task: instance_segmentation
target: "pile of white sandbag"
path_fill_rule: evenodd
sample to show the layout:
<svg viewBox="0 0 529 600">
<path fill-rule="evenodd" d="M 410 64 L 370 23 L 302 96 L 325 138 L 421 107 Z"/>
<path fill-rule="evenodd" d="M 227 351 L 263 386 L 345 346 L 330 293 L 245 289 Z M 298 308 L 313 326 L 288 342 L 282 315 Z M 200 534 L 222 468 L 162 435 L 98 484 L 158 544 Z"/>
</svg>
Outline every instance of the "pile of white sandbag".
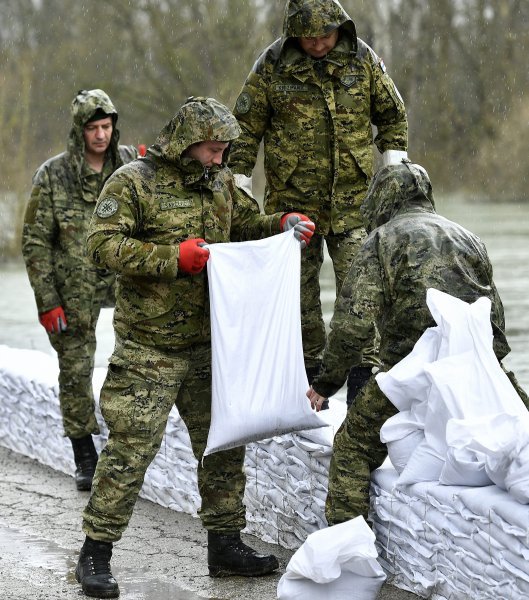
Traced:
<svg viewBox="0 0 529 600">
<path fill-rule="evenodd" d="M 381 440 L 387 444 L 390 460 L 399 473 L 397 485 L 407 485 L 422 481 L 439 481 L 446 485 L 462 485 L 485 486 L 493 483 L 508 491 L 521 503 L 529 504 L 529 413 L 494 354 L 490 299 L 482 297 L 471 305 L 433 288 L 427 291 L 427 304 L 438 326 L 427 329 L 415 345 L 412 352 L 386 373 L 377 374 L 377 382 L 384 393 L 400 411 L 381 427 Z"/>
<path fill-rule="evenodd" d="M 55 356 L 36 351 L 22 350 L 0 345 L 0 444 L 62 472 L 73 475 L 75 469 L 70 441 L 64 435 L 58 397 L 58 364 Z M 164 506 L 195 514 L 200 502 L 196 481 L 196 460 L 192 454 L 187 431 L 175 408 L 170 417 L 165 438 L 158 454 L 148 470 L 141 495 Z M 102 434 L 93 438 L 99 451 L 107 438 L 107 429 L 96 402 L 96 413 Z M 94 374 L 94 388 L 97 398 L 105 375 L 106 369 L 98 368 Z"/>
<path fill-rule="evenodd" d="M 266 541 L 291 549 L 297 549 L 306 538 L 308 534 L 327 526 L 324 514 L 328 480 L 328 474 L 334 434 L 345 416 L 345 403 L 330 399 L 330 410 L 320 412 L 321 417 L 329 423 L 329 427 L 309 430 L 272 438 L 263 442 L 248 444 L 245 465 L 247 476 L 246 497 L 248 530 Z"/>
<path fill-rule="evenodd" d="M 396 488 L 397 473 L 389 462 L 374 472 L 372 484 L 372 515 L 380 563 L 388 574 L 388 579 L 393 585 L 413 592 L 422 597 L 434 600 L 524 600 L 529 597 L 529 508 L 519 503 L 505 491 L 494 485 L 483 487 L 449 486 L 432 481 Z"/>
<path fill-rule="evenodd" d="M 425 597 L 439 599 L 521 599 L 529 596 L 529 414 L 494 355 L 489 300 L 483 297 L 471 305 L 436 290 L 428 290 L 427 303 L 438 326 L 428 329 L 418 341 L 412 352 L 388 372 L 376 376 L 380 387 L 400 412 L 386 422 L 381 429 L 381 439 L 388 444 L 389 465 L 374 472 L 372 488 L 372 512 L 379 550 L 385 568 L 393 575 L 395 584 Z"/>
</svg>

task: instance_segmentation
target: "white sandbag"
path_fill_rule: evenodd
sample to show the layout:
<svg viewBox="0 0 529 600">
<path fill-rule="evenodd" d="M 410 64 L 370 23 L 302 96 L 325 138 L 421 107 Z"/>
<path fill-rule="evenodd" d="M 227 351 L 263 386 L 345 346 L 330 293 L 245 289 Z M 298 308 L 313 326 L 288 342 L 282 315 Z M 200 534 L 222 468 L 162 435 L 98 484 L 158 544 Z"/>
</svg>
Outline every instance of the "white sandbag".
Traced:
<svg viewBox="0 0 529 600">
<path fill-rule="evenodd" d="M 424 433 L 422 429 L 417 429 L 410 432 L 402 438 L 394 440 L 395 441 L 386 442 L 389 458 L 397 473 L 401 474 L 406 466 L 412 454 L 416 449 L 424 440 Z"/>
<path fill-rule="evenodd" d="M 377 552 L 375 546 L 375 536 L 363 518 L 360 516 L 347 522 L 317 531 L 309 535 L 306 540 L 290 559 L 285 572 L 278 583 L 277 599 L 284 600 L 375 600 L 386 578 L 383 570 L 377 561 Z"/>
<path fill-rule="evenodd" d="M 519 421 L 517 417 L 503 413 L 475 417 L 471 419 L 449 419 L 446 428 L 446 438 L 448 449 L 446 456 L 446 462 L 440 477 L 440 483 L 448 485 L 486 486 L 495 483 L 505 490 L 505 465 L 499 468 L 495 461 L 496 456 L 504 457 L 516 443 Z M 486 466 L 488 455 L 490 463 L 490 474 L 495 473 L 493 480 L 489 475 Z"/>
<path fill-rule="evenodd" d="M 490 318 L 491 301 L 484 297 L 471 304 L 434 289 L 427 291 L 427 303 L 438 327 L 428 329 L 408 356 L 385 375 L 379 376 L 381 389 L 389 392 L 389 399 L 404 410 L 387 421 L 381 429 L 381 440 L 386 442 L 404 438 L 414 430 L 424 428 L 424 441 L 412 453 L 397 482 L 398 486 L 439 479 L 444 485 L 489 485 L 491 479 L 501 485 L 515 454 L 505 464 L 505 456 L 498 456 L 497 448 L 485 448 L 502 432 L 494 427 L 489 428 L 487 436 L 480 432 L 480 419 L 500 414 L 513 415 L 527 431 L 529 443 L 529 414 L 500 365 L 493 351 L 493 336 Z M 522 498 L 526 477 L 521 464 L 518 471 L 521 486 L 517 486 L 516 474 L 512 486 Z M 495 475 L 486 472 L 486 456 Z M 449 425 L 454 419 L 458 423 L 450 430 Z M 480 448 L 477 439 L 482 439 L 485 445 Z"/>
<path fill-rule="evenodd" d="M 431 383 L 424 371 L 424 364 L 438 359 L 441 342 L 441 334 L 438 326 L 427 329 L 415 344 L 412 352 L 396 364 L 387 372 L 381 372 L 376 375 L 376 380 L 381 390 L 400 412 L 409 410 L 418 403 L 422 403 L 427 398 Z"/>
<path fill-rule="evenodd" d="M 423 440 L 412 453 L 397 480 L 396 485 L 398 487 L 406 486 L 421 482 L 438 481 L 445 462 L 444 458 L 440 458 L 437 452 L 428 444 L 426 440 Z"/>
<path fill-rule="evenodd" d="M 212 340 L 212 415 L 205 456 L 214 452 L 294 431 L 327 426 L 312 409 L 306 395 L 309 386 L 305 370 L 301 337 L 300 296 L 300 245 L 291 231 L 264 239 L 239 243 L 221 243 L 208 246 L 210 255 L 207 265 L 209 282 Z"/>
<path fill-rule="evenodd" d="M 523 504 L 529 504 L 529 441 L 517 452 L 510 455 L 512 459 L 505 477 L 505 487 L 509 493 L 519 502 Z"/>
<path fill-rule="evenodd" d="M 457 485 L 478 487 L 491 485 L 492 482 L 486 472 L 484 455 L 477 453 L 466 448 L 462 448 L 458 449 L 449 447 L 446 455 L 446 459 L 439 477 L 439 483 L 446 485 Z"/>
</svg>

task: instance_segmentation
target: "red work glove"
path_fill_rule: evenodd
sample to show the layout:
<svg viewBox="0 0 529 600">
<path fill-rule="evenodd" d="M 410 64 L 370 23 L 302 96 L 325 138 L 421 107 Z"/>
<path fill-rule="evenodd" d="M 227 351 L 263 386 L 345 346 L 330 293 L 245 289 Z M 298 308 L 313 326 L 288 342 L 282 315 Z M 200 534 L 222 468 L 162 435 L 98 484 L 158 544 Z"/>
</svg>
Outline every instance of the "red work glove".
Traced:
<svg viewBox="0 0 529 600">
<path fill-rule="evenodd" d="M 315 230 L 315 225 L 306 215 L 299 213 L 294 212 L 290 213 L 287 213 L 281 217 L 280 226 L 283 233 L 293 228 L 295 230 L 294 235 L 301 244 L 301 249 L 304 249 L 310 242 Z"/>
<path fill-rule="evenodd" d="M 147 149 L 146 145 L 144 144 L 140 144 L 137 146 L 138 152 L 140 157 L 144 157 L 146 155 Z"/>
<path fill-rule="evenodd" d="M 39 320 L 49 334 L 54 333 L 59 334 L 67 329 L 67 323 L 65 315 L 63 308 L 60 306 L 39 315 Z"/>
<path fill-rule="evenodd" d="M 201 245 L 206 244 L 205 240 L 200 238 L 196 239 L 189 239 L 179 244 L 180 252 L 178 267 L 181 271 L 192 274 L 197 274 L 201 272 L 206 264 L 209 257 L 209 250 L 201 247 Z"/>
</svg>

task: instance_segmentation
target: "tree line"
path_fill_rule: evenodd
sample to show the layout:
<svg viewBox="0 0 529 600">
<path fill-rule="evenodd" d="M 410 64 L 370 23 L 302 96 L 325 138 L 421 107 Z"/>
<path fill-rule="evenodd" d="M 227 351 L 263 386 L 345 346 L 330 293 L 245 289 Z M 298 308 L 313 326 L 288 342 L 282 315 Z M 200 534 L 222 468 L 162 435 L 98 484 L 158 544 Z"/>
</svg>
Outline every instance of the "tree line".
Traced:
<svg viewBox="0 0 529 600">
<path fill-rule="evenodd" d="M 0 160 L 0 217 L 4 225 L 0 234 L 0 249 L 6 254 L 17 253 L 24 208 L 34 170 L 47 158 L 63 151 L 71 122 L 69 106 L 78 89 L 99 87 L 106 90 L 118 108 L 122 143 L 152 143 L 160 129 L 189 95 L 208 95 L 233 106 L 245 78 L 261 50 L 281 34 L 285 0 L 113 0 L 112 4 L 89 0 L 2 0 L 0 7 L 0 139 L 3 150 Z M 443 194 L 461 193 L 483 201 L 527 200 L 526 177 L 529 167 L 529 114 L 527 54 L 529 47 L 529 2 L 521 0 L 342 0 L 342 5 L 355 21 L 358 34 L 383 58 L 406 104 L 410 126 L 409 157 L 427 167 L 436 191 Z M 262 188 L 262 172 L 257 172 L 257 189 Z"/>
</svg>

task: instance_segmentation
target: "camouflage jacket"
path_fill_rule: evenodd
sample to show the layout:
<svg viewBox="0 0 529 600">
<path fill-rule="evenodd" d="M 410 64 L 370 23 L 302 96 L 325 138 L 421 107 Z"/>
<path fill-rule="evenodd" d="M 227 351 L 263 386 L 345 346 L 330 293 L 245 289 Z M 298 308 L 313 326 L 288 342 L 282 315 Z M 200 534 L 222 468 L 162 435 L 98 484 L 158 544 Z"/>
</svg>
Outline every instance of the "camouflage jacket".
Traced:
<svg viewBox="0 0 529 600">
<path fill-rule="evenodd" d="M 362 225 L 358 210 L 373 173 L 373 144 L 372 123 L 379 130 L 374 141 L 380 151 L 407 149 L 407 117 L 402 99 L 383 62 L 367 44 L 357 37 L 354 23 L 341 7 L 333 0 L 289 0 L 286 9 L 283 35 L 262 53 L 248 76 L 236 103 L 234 112 L 241 126 L 242 134 L 235 143 L 230 158 L 231 171 L 251 176 L 261 140 L 264 140 L 264 160 L 266 179 L 265 212 L 300 210 L 314 220 L 320 233 L 326 234 L 331 229 L 336 233 Z M 340 36 L 335 48 L 322 59 L 313 59 L 299 47 L 296 38 L 321 34 L 326 29 L 316 30 L 318 21 L 329 23 L 331 27 L 339 27 Z"/>
<path fill-rule="evenodd" d="M 95 203 L 105 181 L 118 167 L 138 156 L 134 146 L 118 146 L 119 131 L 114 127 L 104 167 L 102 173 L 96 173 L 85 163 L 83 128 L 88 119 L 100 108 L 108 114 L 115 115 L 114 124 L 117 119 L 117 111 L 106 94 L 101 90 L 82 90 L 72 102 L 73 121 L 68 141 L 67 151 L 47 160 L 35 173 L 30 197 L 25 215 L 22 239 L 22 250 L 30 282 L 34 292 L 38 311 L 42 313 L 61 305 L 67 308 L 74 297 L 81 306 L 90 306 L 92 285 L 101 284 L 101 278 L 105 279 L 108 285 L 112 285 L 112 277 L 104 273 L 98 273 L 87 257 L 85 246 L 87 228 L 95 207 Z"/>
<path fill-rule="evenodd" d="M 92 221 L 88 238 L 88 248 L 96 266 L 109 268 L 117 273 L 116 308 L 114 316 L 114 326 L 119 339 L 170 351 L 174 351 L 198 342 L 208 342 L 210 337 L 209 300 L 206 268 L 196 276 L 178 271 L 179 243 L 191 238 L 203 238 L 208 243 L 236 241 L 266 237 L 280 232 L 280 215 L 266 216 L 260 214 L 257 202 L 236 186 L 231 171 L 224 165 L 207 169 L 198 161 L 182 155 L 191 144 L 206 140 L 231 141 L 240 131 L 234 116 L 227 109 L 212 99 L 197 98 L 187 102 L 166 126 L 145 157 L 123 167 L 112 176 L 103 189 Z"/>
<path fill-rule="evenodd" d="M 314 390 L 326 397 L 336 393 L 344 383 L 350 367 L 359 365 L 363 348 L 369 340 L 371 322 L 376 322 L 380 333 L 380 359 L 388 369 L 409 354 L 424 331 L 435 324 L 426 303 L 427 288 L 435 288 L 470 303 L 484 296 L 492 301 L 491 319 L 494 337 L 494 351 L 500 361 L 511 351 L 506 340 L 503 306 L 493 280 L 491 263 L 484 245 L 477 236 L 435 212 L 432 191 L 426 172 L 416 165 L 381 168 L 372 183 L 362 209 L 370 234 L 355 257 L 336 304 L 320 376 L 314 381 Z"/>
</svg>

